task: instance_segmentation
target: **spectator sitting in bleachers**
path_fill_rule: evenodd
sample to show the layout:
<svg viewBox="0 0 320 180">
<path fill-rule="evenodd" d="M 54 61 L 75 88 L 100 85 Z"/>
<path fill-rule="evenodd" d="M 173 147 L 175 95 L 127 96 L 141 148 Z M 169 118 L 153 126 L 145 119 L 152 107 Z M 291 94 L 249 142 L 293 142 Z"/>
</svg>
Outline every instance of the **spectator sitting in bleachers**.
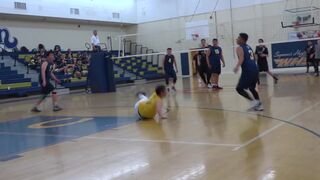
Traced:
<svg viewBox="0 0 320 180">
<path fill-rule="evenodd" d="M 43 44 L 39 43 L 41 44 L 38 44 L 38 46 L 37 51 L 40 52 L 45 52 L 46 50 Z"/>
<path fill-rule="evenodd" d="M 62 55 L 61 50 L 61 49 L 59 45 L 55 45 L 54 48 L 54 53 L 55 61 L 58 61 L 61 57 L 61 53 Z"/>
<path fill-rule="evenodd" d="M 72 52 L 70 48 L 67 50 L 67 54 L 66 57 L 67 59 L 71 59 L 74 58 Z"/>
<path fill-rule="evenodd" d="M 40 49 L 40 51 L 37 51 L 35 55 L 32 58 L 29 63 L 29 67 L 32 69 L 36 69 L 41 67 L 40 66 L 42 62 L 43 60 L 44 62 L 45 56 L 44 58 L 45 52 L 44 46 L 42 49 L 41 45 L 40 43 L 38 49 Z"/>
<path fill-rule="evenodd" d="M 82 78 L 82 72 L 81 74 L 82 70 L 82 64 L 81 60 L 77 60 L 73 68 L 73 77 L 80 79 Z"/>
<path fill-rule="evenodd" d="M 30 51 L 24 46 L 23 45 L 20 49 L 20 52 L 23 53 L 28 53 Z"/>
<path fill-rule="evenodd" d="M 66 60 L 65 56 L 66 58 L 66 55 L 65 54 L 61 54 L 60 56 L 61 57 L 57 59 L 55 63 L 55 72 L 63 72 L 66 76 L 68 68 Z"/>
</svg>

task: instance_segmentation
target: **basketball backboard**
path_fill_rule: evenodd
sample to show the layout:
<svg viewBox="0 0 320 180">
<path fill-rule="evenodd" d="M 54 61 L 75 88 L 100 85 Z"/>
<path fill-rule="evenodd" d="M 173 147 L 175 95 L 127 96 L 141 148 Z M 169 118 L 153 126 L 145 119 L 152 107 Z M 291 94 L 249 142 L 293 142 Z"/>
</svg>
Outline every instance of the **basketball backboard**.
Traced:
<svg viewBox="0 0 320 180">
<path fill-rule="evenodd" d="M 283 20 L 281 23 L 282 28 L 297 28 L 302 27 L 315 26 L 320 25 L 320 8 L 313 6 L 309 6 L 307 7 L 303 7 L 288 9 L 285 10 L 283 14 Z"/>
</svg>

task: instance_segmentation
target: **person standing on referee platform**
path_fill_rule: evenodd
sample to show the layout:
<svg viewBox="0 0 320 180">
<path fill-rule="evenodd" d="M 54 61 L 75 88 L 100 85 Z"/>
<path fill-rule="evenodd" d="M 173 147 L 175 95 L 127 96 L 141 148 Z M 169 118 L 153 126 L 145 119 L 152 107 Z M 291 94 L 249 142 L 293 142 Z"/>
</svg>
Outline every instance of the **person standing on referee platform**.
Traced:
<svg viewBox="0 0 320 180">
<path fill-rule="evenodd" d="M 203 39 L 201 41 L 201 50 L 195 55 L 194 59 L 197 70 L 197 71 L 203 82 L 207 87 L 210 83 L 211 74 L 209 70 L 206 58 L 206 51 L 202 49 L 208 48 L 207 47 L 206 41 L 207 40 Z"/>
<path fill-rule="evenodd" d="M 263 39 L 259 39 L 259 45 L 257 46 L 256 47 L 255 53 L 258 66 L 259 70 L 259 72 L 265 72 L 271 76 L 274 80 L 275 84 L 277 84 L 278 80 L 278 79 L 274 74 L 270 72 L 268 64 L 267 58 L 269 54 L 268 48 L 263 44 L 264 42 L 264 40 Z M 257 83 L 260 84 L 260 81 Z"/>
<path fill-rule="evenodd" d="M 96 29 L 95 31 L 94 29 L 93 34 L 91 38 L 91 43 L 93 52 L 94 51 L 101 51 L 101 48 L 99 44 L 100 44 L 100 40 Z"/>
<path fill-rule="evenodd" d="M 247 45 L 247 41 L 249 37 L 246 33 L 240 33 L 238 38 L 237 39 L 237 44 L 239 45 L 236 50 L 236 51 L 238 58 L 238 62 L 235 68 L 234 67 L 234 72 L 237 73 L 238 72 L 240 67 L 242 68 L 242 73 L 239 80 L 236 90 L 239 94 L 250 101 L 251 101 L 252 105 L 253 106 L 249 109 L 252 110 L 259 111 L 263 111 L 263 107 L 258 93 L 256 90 L 256 85 L 258 81 L 259 75 L 259 71 L 256 63 L 255 60 L 254 52 L 253 51 L 249 45 Z M 253 98 L 250 96 L 246 90 L 249 90 L 253 96 Z"/>
<path fill-rule="evenodd" d="M 314 76 L 319 77 L 319 70 L 320 54 L 320 40 L 318 40 L 316 45 L 315 46 L 315 54 L 314 65 L 316 73 L 316 75 Z"/>
<path fill-rule="evenodd" d="M 213 45 L 208 47 L 209 48 L 207 52 L 207 62 L 209 69 L 209 70 L 211 73 L 211 81 L 212 85 L 209 84 L 208 86 L 209 88 L 218 89 L 223 89 L 223 88 L 219 86 L 219 77 L 221 73 L 221 63 L 222 61 L 222 66 L 225 67 L 225 62 L 223 54 L 222 49 L 218 44 L 218 39 L 213 39 L 212 41 Z"/>
<path fill-rule="evenodd" d="M 53 111 L 59 111 L 63 109 L 58 106 L 58 96 L 54 86 L 50 83 L 51 78 L 52 79 L 57 83 L 61 83 L 59 79 L 57 79 L 53 72 L 54 71 L 53 66 L 54 68 L 53 62 L 54 64 L 54 54 L 52 51 L 48 51 L 45 56 L 46 57 L 46 61 L 43 62 L 41 66 L 41 71 L 39 75 L 39 83 L 41 87 L 41 98 L 32 109 L 31 111 L 34 112 L 41 112 L 39 109 L 39 105 L 45 100 L 47 96 L 51 93 L 53 105 Z"/>
<path fill-rule="evenodd" d="M 308 41 L 308 44 L 306 48 L 305 47 L 306 57 L 306 61 L 307 61 L 306 63 L 307 69 L 306 73 L 309 73 L 309 67 L 311 63 L 314 67 L 316 73 L 318 72 L 316 72 L 317 70 L 315 69 L 319 69 L 315 67 L 315 62 L 314 64 L 315 56 L 315 48 L 312 41 Z"/>
<path fill-rule="evenodd" d="M 174 56 L 172 53 L 172 48 L 167 48 L 167 53 L 164 58 L 163 63 L 163 68 L 165 76 L 165 81 L 167 88 L 168 93 L 170 90 L 170 86 L 169 79 L 172 78 L 173 78 L 173 83 L 171 88 L 175 93 L 176 89 L 175 86 L 177 79 L 177 75 L 175 74 L 179 72 L 178 71 L 175 57 Z"/>
</svg>

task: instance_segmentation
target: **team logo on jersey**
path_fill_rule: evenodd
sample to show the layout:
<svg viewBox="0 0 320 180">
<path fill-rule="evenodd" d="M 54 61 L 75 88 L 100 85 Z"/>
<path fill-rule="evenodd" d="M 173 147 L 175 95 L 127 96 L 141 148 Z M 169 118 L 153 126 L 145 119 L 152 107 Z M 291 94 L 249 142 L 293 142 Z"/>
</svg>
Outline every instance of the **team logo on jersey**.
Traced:
<svg viewBox="0 0 320 180">
<path fill-rule="evenodd" d="M 10 35 L 10 33 L 8 29 L 5 28 L 1 29 L 0 27 L 0 44 L 2 44 L 7 48 L 12 49 L 17 47 L 18 43 L 17 37 L 16 39 L 14 36 L 11 40 Z"/>
</svg>

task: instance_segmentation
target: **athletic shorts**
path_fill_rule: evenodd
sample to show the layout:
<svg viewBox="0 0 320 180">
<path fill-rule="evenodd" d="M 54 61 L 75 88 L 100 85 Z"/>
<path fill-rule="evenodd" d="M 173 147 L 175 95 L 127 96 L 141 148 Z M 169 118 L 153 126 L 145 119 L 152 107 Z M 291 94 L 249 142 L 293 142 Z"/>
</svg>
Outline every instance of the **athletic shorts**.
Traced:
<svg viewBox="0 0 320 180">
<path fill-rule="evenodd" d="M 255 88 L 257 83 L 259 79 L 259 73 L 242 73 L 238 83 L 237 88 L 245 89 L 254 88 Z"/>
<path fill-rule="evenodd" d="M 135 116 L 141 119 L 146 119 L 142 117 L 139 112 L 139 105 L 140 103 L 148 100 L 148 98 L 146 96 L 142 95 L 140 95 L 139 100 L 134 106 L 134 108 Z"/>
<path fill-rule="evenodd" d="M 41 85 L 41 93 L 47 95 L 51 93 L 53 90 L 54 92 L 55 87 L 49 82 L 48 81 L 45 87 L 42 86 L 42 82 Z"/>
<path fill-rule="evenodd" d="M 197 71 L 201 73 L 207 73 L 208 69 L 209 68 L 205 65 L 200 65 L 202 66 L 197 66 Z"/>
<path fill-rule="evenodd" d="M 269 71 L 268 63 L 267 60 L 258 60 L 257 64 L 258 64 L 259 71 L 261 72 L 265 72 Z"/>
<path fill-rule="evenodd" d="M 176 71 L 175 73 L 174 69 L 170 70 L 166 70 L 165 73 L 165 77 L 166 79 L 171 78 L 176 79 L 177 78 Z"/>
<path fill-rule="evenodd" d="M 217 64 L 213 63 L 211 69 L 211 73 L 220 75 L 221 73 L 221 64 Z"/>
</svg>

